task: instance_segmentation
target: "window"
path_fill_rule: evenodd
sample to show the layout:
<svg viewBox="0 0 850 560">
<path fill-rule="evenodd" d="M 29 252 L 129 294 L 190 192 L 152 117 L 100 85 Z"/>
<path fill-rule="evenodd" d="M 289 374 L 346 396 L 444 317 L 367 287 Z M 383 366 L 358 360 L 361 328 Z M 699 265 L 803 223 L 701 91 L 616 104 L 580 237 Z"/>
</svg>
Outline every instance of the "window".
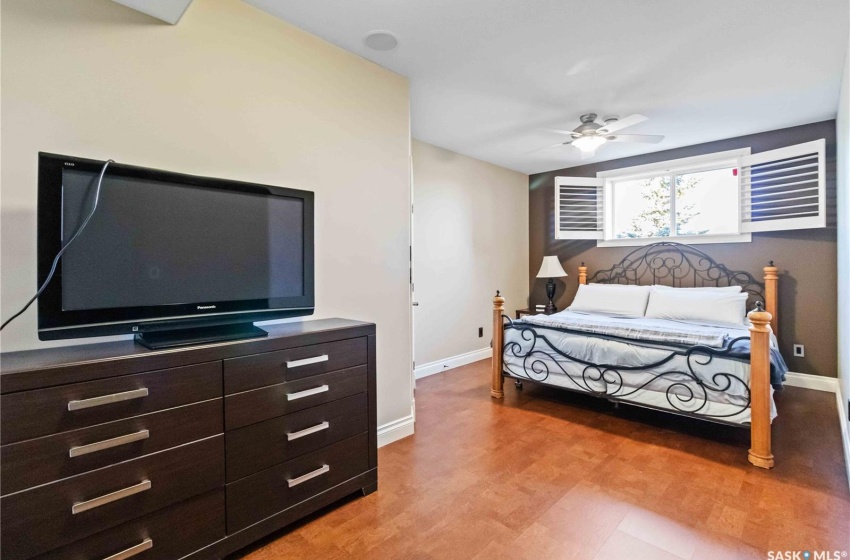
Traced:
<svg viewBox="0 0 850 560">
<path fill-rule="evenodd" d="M 724 162 L 707 169 L 690 171 L 686 170 L 637 178 L 611 179 L 606 186 L 610 191 L 610 227 L 605 236 L 605 240 L 624 239 L 642 239 L 739 234 L 738 183 L 738 170 L 736 162 Z"/>
<path fill-rule="evenodd" d="M 556 237 L 560 239 L 596 239 L 601 246 L 640 245 L 666 239 L 689 243 L 732 242 L 750 241 L 750 232 L 825 226 L 824 139 L 814 142 L 752 155 L 749 149 L 726 152 L 600 173 L 595 178 L 557 177 L 555 199 Z"/>
</svg>

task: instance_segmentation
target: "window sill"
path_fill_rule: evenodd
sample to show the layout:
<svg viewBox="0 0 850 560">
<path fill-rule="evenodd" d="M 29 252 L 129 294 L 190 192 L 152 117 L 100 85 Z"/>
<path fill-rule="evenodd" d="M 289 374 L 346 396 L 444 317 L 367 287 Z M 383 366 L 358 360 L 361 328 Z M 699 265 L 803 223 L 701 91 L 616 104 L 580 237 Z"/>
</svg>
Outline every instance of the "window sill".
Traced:
<svg viewBox="0 0 850 560">
<path fill-rule="evenodd" d="M 692 245 L 699 244 L 718 244 L 751 242 L 752 237 L 750 233 L 742 234 L 711 235 L 689 236 L 678 236 L 664 237 L 642 238 L 627 238 L 621 239 L 597 240 L 597 247 L 619 247 L 642 246 L 665 241 L 674 242 Z"/>
</svg>

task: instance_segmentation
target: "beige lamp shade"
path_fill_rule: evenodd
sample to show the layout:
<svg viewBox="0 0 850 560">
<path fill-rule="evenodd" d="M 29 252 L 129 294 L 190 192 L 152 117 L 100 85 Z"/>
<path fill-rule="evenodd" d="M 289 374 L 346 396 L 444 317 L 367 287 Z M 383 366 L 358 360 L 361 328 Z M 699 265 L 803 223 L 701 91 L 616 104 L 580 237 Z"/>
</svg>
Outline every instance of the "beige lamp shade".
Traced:
<svg viewBox="0 0 850 560">
<path fill-rule="evenodd" d="M 564 270 L 557 256 L 545 256 L 540 269 L 537 275 L 537 278 L 549 278 L 564 277 L 569 275 Z"/>
</svg>

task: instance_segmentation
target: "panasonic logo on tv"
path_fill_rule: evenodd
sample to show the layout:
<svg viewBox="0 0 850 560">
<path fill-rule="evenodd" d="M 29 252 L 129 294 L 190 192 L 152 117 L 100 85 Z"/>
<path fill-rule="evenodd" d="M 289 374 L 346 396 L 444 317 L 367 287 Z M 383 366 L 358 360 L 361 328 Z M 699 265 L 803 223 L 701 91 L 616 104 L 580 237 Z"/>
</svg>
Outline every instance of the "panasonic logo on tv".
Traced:
<svg viewBox="0 0 850 560">
<path fill-rule="evenodd" d="M 216 305 L 198 305 L 197 308 L 199 310 L 215 309 L 216 307 Z"/>
</svg>

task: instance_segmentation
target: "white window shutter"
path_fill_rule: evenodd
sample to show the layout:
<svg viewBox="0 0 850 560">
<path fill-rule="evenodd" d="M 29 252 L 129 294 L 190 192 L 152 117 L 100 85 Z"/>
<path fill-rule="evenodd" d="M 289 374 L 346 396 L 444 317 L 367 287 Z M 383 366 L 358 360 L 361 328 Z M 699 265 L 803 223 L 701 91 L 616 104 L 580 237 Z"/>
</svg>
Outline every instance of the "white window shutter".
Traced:
<svg viewBox="0 0 850 560">
<path fill-rule="evenodd" d="M 604 179 L 598 178 L 574 177 L 555 177 L 555 239 L 603 239 L 603 224 L 604 208 L 603 201 Z"/>
<path fill-rule="evenodd" d="M 745 233 L 826 227 L 825 139 L 741 157 L 740 162 L 741 209 L 741 231 Z"/>
</svg>

